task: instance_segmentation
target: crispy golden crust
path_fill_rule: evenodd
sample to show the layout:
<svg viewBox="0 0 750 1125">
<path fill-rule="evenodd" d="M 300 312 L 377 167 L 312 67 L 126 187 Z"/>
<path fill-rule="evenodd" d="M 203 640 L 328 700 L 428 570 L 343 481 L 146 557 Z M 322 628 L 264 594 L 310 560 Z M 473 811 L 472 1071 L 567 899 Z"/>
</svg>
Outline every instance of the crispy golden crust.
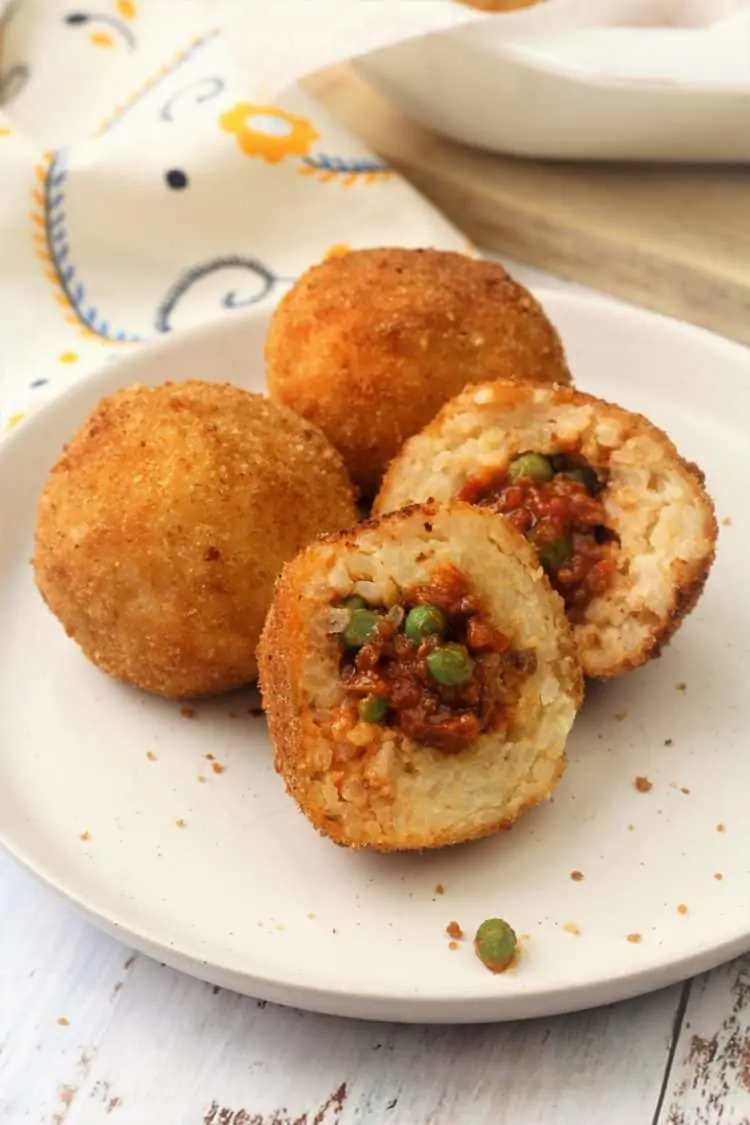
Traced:
<svg viewBox="0 0 750 1125">
<path fill-rule="evenodd" d="M 482 452 L 484 465 L 504 466 L 524 448 L 554 454 L 566 441 L 579 440 L 589 463 L 610 473 L 610 482 L 603 499 L 622 541 L 620 573 L 612 591 L 595 601 L 575 629 L 584 674 L 599 679 L 611 679 L 658 656 L 699 599 L 714 560 L 718 526 L 701 469 L 682 458 L 669 436 L 643 416 L 569 387 L 533 388 L 508 380 L 468 388 L 445 407 L 423 431 L 408 441 L 389 467 L 373 509 L 376 515 L 428 497 L 449 500 L 476 468 L 463 457 L 463 449 Z M 640 601 L 632 597 L 632 573 L 651 559 L 653 563 Z M 653 514 L 649 535 L 638 525 L 646 510 Z M 669 519 L 658 535 L 658 520 L 669 508 Z M 436 456 L 441 456 L 439 473 L 431 469 Z M 622 642 L 616 643 L 618 630 L 622 631 Z M 492 444 L 490 460 L 484 455 Z"/>
<path fill-rule="evenodd" d="M 424 426 L 447 400 L 469 383 L 506 376 L 566 384 L 570 379 L 560 339 L 537 301 L 498 264 L 437 250 L 380 249 L 357 251 L 334 257 L 308 270 L 281 301 L 272 320 L 266 346 L 267 378 L 271 399 L 290 407 L 320 427 L 341 453 L 354 480 L 366 495 L 374 495 L 387 462 L 395 456 L 404 440 Z"/>
<path fill-rule="evenodd" d="M 690 563 L 677 567 L 672 577 L 670 607 L 645 639 L 639 648 L 631 652 L 617 663 L 597 673 L 596 678 L 602 680 L 612 679 L 626 672 L 634 670 L 650 660 L 658 658 L 684 621 L 695 607 L 703 591 L 715 558 L 715 547 L 718 536 L 718 525 L 714 515 L 706 529 L 706 545 L 702 555 Z M 687 468 L 696 468 L 690 463 L 684 462 Z M 697 476 L 702 480 L 703 475 L 700 471 Z"/>
<path fill-rule="evenodd" d="M 485 11 L 494 12 L 502 12 L 526 8 L 545 1 L 543 0 L 460 0 L 469 6 Z"/>
<path fill-rule="evenodd" d="M 257 676 L 255 650 L 276 577 L 284 563 L 317 535 L 357 518 L 352 489 L 340 457 L 316 428 L 284 409 L 232 386 L 194 382 L 150 388 L 135 385 L 101 402 L 73 438 L 50 475 L 39 503 L 34 561 L 37 584 L 47 604 L 90 659 L 104 671 L 140 688 L 172 698 L 209 694 L 240 686 Z"/>
<path fill-rule="evenodd" d="M 527 810 L 548 798 L 565 770 L 564 742 L 582 698 L 582 681 L 572 636 L 560 601 L 536 563 L 533 552 L 513 528 L 489 514 L 462 504 L 444 506 L 414 505 L 407 510 L 349 528 L 318 541 L 285 567 L 279 579 L 258 650 L 260 682 L 277 768 L 293 798 L 317 830 L 341 845 L 387 851 L 436 848 L 486 836 L 508 828 Z M 337 694 L 339 648 L 327 635 L 324 623 L 332 599 L 341 593 L 339 568 L 345 563 L 361 573 L 363 558 L 385 559 L 395 543 L 393 569 L 397 570 L 416 535 L 429 544 L 433 536 L 459 557 L 468 549 L 474 556 L 475 590 L 483 572 L 475 557 L 487 546 L 504 554 L 507 580 L 502 621 L 494 606 L 494 620 L 520 642 L 533 644 L 540 658 L 540 680 L 530 686 L 519 727 L 506 744 L 487 735 L 457 756 L 443 755 L 387 730 L 348 720 Z M 517 758 L 516 773 L 503 763 Z"/>
</svg>

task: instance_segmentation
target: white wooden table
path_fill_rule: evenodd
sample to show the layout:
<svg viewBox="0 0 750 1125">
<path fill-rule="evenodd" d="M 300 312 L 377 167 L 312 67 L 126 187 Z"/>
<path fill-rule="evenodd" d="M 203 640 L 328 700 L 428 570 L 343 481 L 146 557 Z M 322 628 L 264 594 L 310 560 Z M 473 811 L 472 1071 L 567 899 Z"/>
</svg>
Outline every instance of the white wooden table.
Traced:
<svg viewBox="0 0 750 1125">
<path fill-rule="evenodd" d="M 445 1028 L 360 1023 L 301 1013 L 223 992 L 153 962 L 101 934 L 0 854 L 0 1125 L 367 1125 L 690 1125 L 750 1125 L 750 955 L 696 980 L 641 999 L 587 1013 L 525 1024 Z M 523 281 L 551 283 L 532 270 L 512 267 Z"/>
</svg>

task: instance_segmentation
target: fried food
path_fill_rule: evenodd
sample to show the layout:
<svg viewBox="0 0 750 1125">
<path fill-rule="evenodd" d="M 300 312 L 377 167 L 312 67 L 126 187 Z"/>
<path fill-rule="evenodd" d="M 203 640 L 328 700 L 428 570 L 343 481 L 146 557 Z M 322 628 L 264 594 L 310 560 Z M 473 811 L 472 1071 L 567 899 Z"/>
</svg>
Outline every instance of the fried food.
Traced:
<svg viewBox="0 0 750 1125">
<path fill-rule="evenodd" d="M 333 257 L 307 271 L 279 304 L 272 320 L 266 347 L 268 389 L 272 399 L 293 409 L 321 428 L 343 457 L 354 480 L 367 498 L 375 494 L 387 462 L 397 454 L 404 440 L 430 422 L 440 407 L 467 384 L 504 376 L 566 384 L 570 379 L 560 339 L 537 301 L 498 264 L 438 250 L 377 249 L 356 251 Z"/>
<path fill-rule="evenodd" d="M 564 745 L 581 699 L 582 685 L 573 639 L 560 602 L 520 533 L 490 512 L 460 503 L 418 506 L 319 540 L 283 569 L 259 646 L 260 682 L 278 769 L 298 806 L 318 830 L 340 844 L 384 851 L 432 848 L 488 835 L 508 827 L 525 811 L 548 797 L 565 769 Z"/>
<path fill-rule="evenodd" d="M 585 675 L 605 680 L 636 667 L 657 655 L 698 601 L 714 558 L 717 530 L 714 509 L 699 468 L 683 460 L 667 435 L 643 417 L 567 387 L 523 386 L 508 380 L 470 387 L 448 404 L 425 430 L 408 441 L 388 471 L 373 511 L 378 515 L 429 498 L 445 501 L 458 497 L 500 513 L 529 538 L 567 607 Z"/>
<path fill-rule="evenodd" d="M 546 0 L 460 0 L 465 4 L 484 11 L 491 12 L 503 12 L 532 7 L 537 4 L 544 2 Z"/>
<path fill-rule="evenodd" d="M 156 387 L 132 386 L 100 402 L 73 438 L 49 476 L 38 507 L 34 565 L 38 589 L 67 632 L 99 668 L 128 683 L 169 698 L 199 696 L 238 687 L 257 677 L 256 645 L 281 565 L 318 535 L 356 519 L 353 492 L 342 461 L 318 430 L 291 412 L 234 387 L 193 381 Z"/>
</svg>

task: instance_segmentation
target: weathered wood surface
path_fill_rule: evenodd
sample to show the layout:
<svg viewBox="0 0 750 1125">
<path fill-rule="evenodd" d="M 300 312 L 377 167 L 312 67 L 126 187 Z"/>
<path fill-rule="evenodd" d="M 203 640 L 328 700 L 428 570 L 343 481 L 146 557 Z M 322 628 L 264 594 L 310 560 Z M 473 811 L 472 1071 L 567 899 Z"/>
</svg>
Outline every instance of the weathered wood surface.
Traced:
<svg viewBox="0 0 750 1125">
<path fill-rule="evenodd" d="M 665 1089 L 664 1110 L 658 1125 L 750 1125 L 750 955 L 716 970 L 712 973 L 693 982 L 686 989 L 686 1002 L 677 1017 L 673 1059 Z"/>
</svg>

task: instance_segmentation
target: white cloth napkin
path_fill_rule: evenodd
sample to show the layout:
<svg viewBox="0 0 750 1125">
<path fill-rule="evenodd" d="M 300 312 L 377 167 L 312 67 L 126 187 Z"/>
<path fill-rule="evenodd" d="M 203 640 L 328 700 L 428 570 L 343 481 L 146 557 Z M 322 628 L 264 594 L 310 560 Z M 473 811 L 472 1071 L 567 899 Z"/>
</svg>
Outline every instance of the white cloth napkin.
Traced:
<svg viewBox="0 0 750 1125">
<path fill-rule="evenodd" d="M 38 396 L 55 392 L 112 356 L 158 336 L 276 300 L 306 267 L 342 247 L 397 245 L 467 249 L 467 240 L 397 176 L 294 87 L 271 105 L 256 93 L 252 42 L 233 51 L 231 19 L 222 32 L 213 25 L 219 5 L 186 0 L 93 0 L 15 0 L 6 6 L 0 27 L 0 428 L 16 421 Z M 468 10 L 439 0 L 442 21 Z M 267 59 L 258 57 L 258 70 L 269 90 Z M 254 19 L 262 20 L 264 5 L 254 4 Z"/>
</svg>

